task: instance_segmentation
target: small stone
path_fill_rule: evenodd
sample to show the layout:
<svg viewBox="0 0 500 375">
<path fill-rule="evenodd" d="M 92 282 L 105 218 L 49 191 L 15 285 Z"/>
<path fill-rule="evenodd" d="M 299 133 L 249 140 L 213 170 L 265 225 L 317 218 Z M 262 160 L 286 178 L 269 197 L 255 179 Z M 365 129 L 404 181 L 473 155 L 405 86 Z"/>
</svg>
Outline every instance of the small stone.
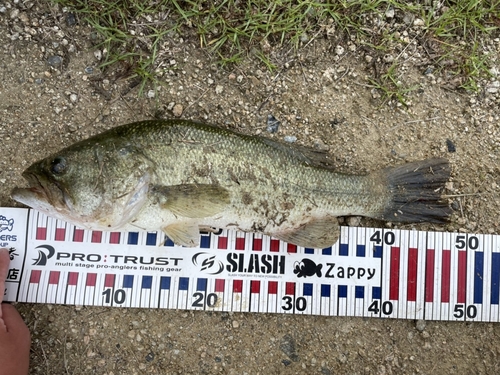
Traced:
<svg viewBox="0 0 500 375">
<path fill-rule="evenodd" d="M 386 12 L 385 14 L 386 18 L 390 19 L 394 18 L 395 13 L 394 8 L 389 8 Z"/>
<path fill-rule="evenodd" d="M 236 75 L 234 73 L 230 73 L 228 77 L 229 80 L 234 80 L 236 79 Z"/>
<path fill-rule="evenodd" d="M 356 227 L 360 225 L 361 219 L 361 217 L 359 216 L 349 216 L 346 221 L 348 226 L 352 227 Z"/>
<path fill-rule="evenodd" d="M 416 322 L 415 329 L 416 327 L 417 331 L 422 332 L 425 330 L 426 326 L 426 321 L 424 320 L 417 320 Z"/>
<path fill-rule="evenodd" d="M 182 115 L 183 111 L 183 106 L 180 104 L 175 104 L 172 110 L 174 116 L 176 117 L 180 117 Z"/>
<path fill-rule="evenodd" d="M 215 89 L 215 93 L 217 94 L 221 94 L 223 91 L 223 86 L 219 85 L 217 85 Z"/>
<path fill-rule="evenodd" d="M 22 12 L 24 13 L 20 13 L 19 18 L 21 21 L 22 22 L 26 24 L 29 22 L 29 18 L 26 13 Z"/>
<path fill-rule="evenodd" d="M 66 14 L 66 24 L 71 27 L 72 25 L 73 27 L 76 23 L 76 18 L 74 14 L 70 12 Z"/>
<path fill-rule="evenodd" d="M 100 50 L 96 50 L 95 52 L 94 50 L 94 55 L 96 59 L 100 61 L 102 58 L 102 51 Z"/>
<path fill-rule="evenodd" d="M 154 356 L 155 357 L 153 352 L 151 352 L 147 354 L 145 358 L 146 360 L 146 362 L 152 362 L 154 360 Z"/>
<path fill-rule="evenodd" d="M 373 57 L 369 55 L 366 55 L 365 58 L 365 60 L 367 63 L 371 63 L 373 59 Z"/>
<path fill-rule="evenodd" d="M 50 56 L 47 60 L 48 64 L 53 67 L 57 67 L 61 65 L 63 61 L 63 58 L 60 56 L 56 55 L 54 56 Z"/>
<path fill-rule="evenodd" d="M 239 328 L 239 322 L 235 320 L 233 321 L 232 322 L 232 327 L 236 329 Z"/>
<path fill-rule="evenodd" d="M 340 56 L 340 55 L 344 54 L 345 49 L 342 46 L 338 45 L 335 48 L 335 53 Z"/>
<path fill-rule="evenodd" d="M 416 18 L 413 22 L 413 26 L 422 27 L 420 26 L 425 26 L 425 24 L 424 20 L 420 19 L 421 18 Z"/>
<path fill-rule="evenodd" d="M 18 17 L 20 11 L 18 10 L 20 9 L 15 9 L 11 11 L 10 16 L 11 19 L 14 19 Z"/>
<path fill-rule="evenodd" d="M 394 60 L 395 59 L 393 55 L 389 54 L 385 54 L 383 58 L 384 62 L 388 63 L 392 63 Z"/>
<path fill-rule="evenodd" d="M 289 143 L 293 143 L 297 141 L 297 137 L 293 136 L 288 136 L 288 135 L 284 137 L 284 141 Z"/>
<path fill-rule="evenodd" d="M 449 152 L 451 153 L 456 152 L 456 147 L 454 143 L 449 139 L 447 139 L 446 142 L 447 147 L 448 151 Z"/>
<path fill-rule="evenodd" d="M 271 133 L 276 133 L 278 130 L 281 123 L 276 119 L 273 115 L 269 114 L 267 120 L 267 131 Z"/>
<path fill-rule="evenodd" d="M 74 103 L 77 102 L 78 98 L 79 97 L 75 94 L 71 94 L 70 97 L 70 101 Z"/>
<path fill-rule="evenodd" d="M 95 69 L 91 66 L 88 66 L 87 68 L 86 66 L 84 70 L 86 74 L 92 74 L 94 70 Z"/>
<path fill-rule="evenodd" d="M 147 94 L 147 97 L 150 98 L 154 98 L 155 96 L 155 91 L 153 90 L 149 90 Z"/>
<path fill-rule="evenodd" d="M 242 82 L 244 77 L 242 75 L 238 75 L 236 79 L 238 83 L 241 83 Z"/>
</svg>

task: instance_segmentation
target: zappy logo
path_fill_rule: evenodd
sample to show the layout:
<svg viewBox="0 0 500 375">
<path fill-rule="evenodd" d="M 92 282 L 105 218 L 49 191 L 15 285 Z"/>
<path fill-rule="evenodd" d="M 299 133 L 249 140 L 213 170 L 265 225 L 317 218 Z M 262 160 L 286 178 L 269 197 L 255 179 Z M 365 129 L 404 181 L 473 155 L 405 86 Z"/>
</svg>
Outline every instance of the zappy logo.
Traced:
<svg viewBox="0 0 500 375">
<path fill-rule="evenodd" d="M 34 249 L 38 249 L 38 258 L 32 260 L 34 260 L 33 266 L 34 265 L 40 266 L 44 266 L 47 264 L 47 260 L 53 257 L 55 253 L 55 248 L 49 245 L 41 245 L 37 247 Z"/>
<path fill-rule="evenodd" d="M 192 257 L 192 261 L 195 266 L 200 267 L 200 271 L 203 271 L 208 274 L 213 275 L 222 273 L 224 269 L 224 265 L 221 261 L 216 259 L 216 256 L 205 252 L 200 252 L 202 253 L 197 253 Z"/>
</svg>

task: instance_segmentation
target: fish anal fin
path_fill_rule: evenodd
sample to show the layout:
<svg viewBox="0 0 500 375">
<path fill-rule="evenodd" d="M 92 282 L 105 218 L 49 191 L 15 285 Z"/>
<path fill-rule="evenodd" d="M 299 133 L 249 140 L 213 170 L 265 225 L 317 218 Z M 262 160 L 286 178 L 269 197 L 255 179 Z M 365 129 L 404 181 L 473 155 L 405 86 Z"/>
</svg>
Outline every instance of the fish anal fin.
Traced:
<svg viewBox="0 0 500 375">
<path fill-rule="evenodd" d="M 199 245 L 199 227 L 197 223 L 191 222 L 181 222 L 169 225 L 161 229 L 175 244 L 188 247 L 194 247 Z"/>
<path fill-rule="evenodd" d="M 322 249 L 331 246 L 336 243 L 340 235 L 340 230 L 337 218 L 334 217 L 323 219 L 313 219 L 295 228 L 285 231 L 274 233 L 272 235 L 277 238 L 286 242 L 307 248 L 317 248 Z M 319 268 L 318 270 L 319 274 L 321 272 Z"/>
<path fill-rule="evenodd" d="M 185 185 L 165 186 L 153 186 L 153 193 L 158 195 L 158 199 L 162 208 L 166 209 L 177 215 L 190 218 L 204 218 L 213 216 L 223 211 L 230 201 L 230 195 L 228 190 L 218 185 L 204 184 L 183 184 Z"/>
</svg>

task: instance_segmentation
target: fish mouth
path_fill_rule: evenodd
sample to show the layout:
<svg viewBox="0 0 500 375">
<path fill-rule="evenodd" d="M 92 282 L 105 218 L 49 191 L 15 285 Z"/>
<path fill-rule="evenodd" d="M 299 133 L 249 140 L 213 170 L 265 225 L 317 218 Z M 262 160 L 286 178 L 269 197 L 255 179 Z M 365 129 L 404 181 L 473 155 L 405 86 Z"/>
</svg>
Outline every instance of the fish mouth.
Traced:
<svg viewBox="0 0 500 375">
<path fill-rule="evenodd" d="M 59 185 L 59 184 L 35 173 L 30 172 L 29 169 L 23 172 L 23 176 L 27 181 L 29 186 L 26 188 L 14 188 L 11 193 L 11 197 L 18 202 L 37 209 L 45 210 L 50 206 L 58 210 L 68 208 L 68 198 L 65 192 Z"/>
</svg>

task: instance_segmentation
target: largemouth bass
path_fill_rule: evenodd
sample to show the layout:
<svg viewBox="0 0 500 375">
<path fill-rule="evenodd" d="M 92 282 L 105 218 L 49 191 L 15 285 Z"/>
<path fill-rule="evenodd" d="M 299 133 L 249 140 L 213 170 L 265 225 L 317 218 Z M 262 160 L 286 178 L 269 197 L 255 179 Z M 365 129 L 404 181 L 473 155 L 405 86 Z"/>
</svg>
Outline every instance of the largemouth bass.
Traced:
<svg viewBox="0 0 500 375">
<path fill-rule="evenodd" d="M 171 121 L 144 121 L 117 127 L 77 143 L 30 166 L 23 174 L 29 184 L 29 188 L 14 188 L 12 198 L 54 217 L 71 222 L 78 226 L 95 230 L 161 230 L 177 244 L 191 247 L 198 245 L 200 229 L 226 228 L 249 232 L 260 232 L 297 245 L 312 248 L 325 248 L 335 243 L 339 234 L 338 216 L 357 215 L 396 222 L 445 222 L 452 211 L 441 197 L 441 190 L 451 174 L 448 160 L 438 158 L 409 163 L 360 176 L 341 174 L 321 165 L 312 152 L 261 137 L 245 135 L 208 125 L 189 121 L 175 120 Z"/>
</svg>

